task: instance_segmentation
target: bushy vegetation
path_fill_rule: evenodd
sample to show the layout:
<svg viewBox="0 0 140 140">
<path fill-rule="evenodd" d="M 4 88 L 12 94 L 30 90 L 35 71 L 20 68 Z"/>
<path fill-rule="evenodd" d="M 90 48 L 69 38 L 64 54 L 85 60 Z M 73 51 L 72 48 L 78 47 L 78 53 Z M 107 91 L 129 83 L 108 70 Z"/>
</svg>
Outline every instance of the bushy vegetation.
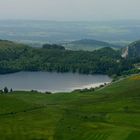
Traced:
<svg viewBox="0 0 140 140">
<path fill-rule="evenodd" d="M 131 69 L 133 67 L 132 63 L 121 58 L 121 55 L 119 51 L 116 51 L 110 48 L 103 48 L 99 50 L 96 50 L 92 52 L 86 51 L 75 51 L 65 50 L 62 46 L 56 45 L 49 45 L 47 44 L 43 45 L 43 48 L 32 48 L 22 44 L 12 43 L 14 42 L 1 41 L 0 44 L 0 72 L 1 74 L 20 71 L 46 71 L 67 72 L 75 72 L 89 74 L 107 74 L 111 75 L 113 74 L 117 74 L 119 75 L 122 71 Z"/>
<path fill-rule="evenodd" d="M 140 59 L 140 40 L 133 42 L 132 43 L 128 45 L 128 57 L 134 58 L 139 57 Z"/>
<path fill-rule="evenodd" d="M 55 44 L 44 44 L 42 47 L 45 49 L 54 49 L 57 50 L 55 49 L 60 50 L 65 50 L 65 47 Z"/>
</svg>

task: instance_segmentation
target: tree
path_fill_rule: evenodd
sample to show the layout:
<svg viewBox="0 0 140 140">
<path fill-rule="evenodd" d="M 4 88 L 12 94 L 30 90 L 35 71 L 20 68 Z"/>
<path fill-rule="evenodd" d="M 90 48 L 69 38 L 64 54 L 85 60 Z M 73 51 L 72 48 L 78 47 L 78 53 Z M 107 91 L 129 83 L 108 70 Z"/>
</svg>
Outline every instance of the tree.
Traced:
<svg viewBox="0 0 140 140">
<path fill-rule="evenodd" d="M 11 87 L 10 92 L 13 92 L 13 89 Z"/>
<path fill-rule="evenodd" d="M 4 93 L 8 93 L 9 91 L 7 87 L 4 87 Z"/>
<path fill-rule="evenodd" d="M 0 94 L 4 93 L 3 92 L 3 90 L 0 90 Z"/>
</svg>

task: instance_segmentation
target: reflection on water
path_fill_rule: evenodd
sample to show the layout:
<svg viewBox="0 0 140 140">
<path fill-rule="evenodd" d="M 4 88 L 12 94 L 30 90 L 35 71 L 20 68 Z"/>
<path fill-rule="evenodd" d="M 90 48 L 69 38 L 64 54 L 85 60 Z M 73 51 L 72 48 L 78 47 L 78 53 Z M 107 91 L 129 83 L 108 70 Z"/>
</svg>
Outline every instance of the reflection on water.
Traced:
<svg viewBox="0 0 140 140">
<path fill-rule="evenodd" d="M 9 88 L 13 88 L 15 90 L 36 90 L 44 92 L 46 91 L 57 92 L 68 92 L 77 89 L 87 88 L 94 87 L 98 86 L 104 83 L 108 83 L 112 81 L 111 80 L 107 75 L 86 75 L 75 73 L 76 74 L 70 73 L 58 73 L 52 72 L 54 73 L 48 72 L 18 72 L 20 73 L 8 74 L 4 75 L 0 75 L 0 87 L 1 89 L 6 86 Z"/>
</svg>

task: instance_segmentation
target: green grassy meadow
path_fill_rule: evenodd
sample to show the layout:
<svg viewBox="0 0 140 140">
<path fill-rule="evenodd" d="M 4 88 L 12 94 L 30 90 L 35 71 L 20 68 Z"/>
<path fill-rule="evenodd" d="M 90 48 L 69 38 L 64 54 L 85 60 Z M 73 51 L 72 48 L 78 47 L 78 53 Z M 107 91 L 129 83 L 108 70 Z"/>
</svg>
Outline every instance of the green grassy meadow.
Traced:
<svg viewBox="0 0 140 140">
<path fill-rule="evenodd" d="M 7 94 L 0 94 L 0 140 L 140 140 L 140 76 L 134 76 L 128 78 L 112 84 L 102 89 L 97 90 L 93 92 L 81 93 L 67 93 L 51 94 L 51 95 L 27 92 L 15 92 Z"/>
</svg>

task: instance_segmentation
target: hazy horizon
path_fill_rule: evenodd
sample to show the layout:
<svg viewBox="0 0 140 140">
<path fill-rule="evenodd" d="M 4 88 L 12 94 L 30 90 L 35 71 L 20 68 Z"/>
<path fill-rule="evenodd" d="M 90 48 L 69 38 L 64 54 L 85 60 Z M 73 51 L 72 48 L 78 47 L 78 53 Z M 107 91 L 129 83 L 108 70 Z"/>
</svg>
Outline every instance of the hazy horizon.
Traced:
<svg viewBox="0 0 140 140">
<path fill-rule="evenodd" d="M 37 1 L 31 0 L 3 0 L 5 1 L 0 0 L 1 4 L 0 5 L 0 20 L 37 20 L 58 21 L 104 21 L 125 20 L 139 20 L 139 9 L 140 1 L 138 0 L 129 0 L 131 1 L 125 0 L 117 0 L 119 1 L 111 0 L 102 1 L 100 0 L 70 0 L 72 1 L 64 0 L 35 0 Z"/>
<path fill-rule="evenodd" d="M 126 21 L 130 22 L 134 22 L 132 21 L 137 22 L 139 22 L 140 20 L 140 19 L 114 19 L 110 20 L 112 19 L 100 20 L 59 20 L 55 19 L 57 20 L 53 19 L 55 20 L 47 19 L 12 19 L 8 18 L 6 19 L 0 19 L 0 21 L 18 21 L 16 22 L 20 21 L 18 22 L 23 21 L 39 21 L 43 22 L 41 21 L 50 22 L 76 22 L 74 23 L 79 22 L 96 22 L 94 23 L 98 22 L 96 23 L 100 22 L 98 23 L 107 22 L 116 22 L 114 21 L 120 22 L 118 21 L 123 22 L 128 22 Z"/>
</svg>

